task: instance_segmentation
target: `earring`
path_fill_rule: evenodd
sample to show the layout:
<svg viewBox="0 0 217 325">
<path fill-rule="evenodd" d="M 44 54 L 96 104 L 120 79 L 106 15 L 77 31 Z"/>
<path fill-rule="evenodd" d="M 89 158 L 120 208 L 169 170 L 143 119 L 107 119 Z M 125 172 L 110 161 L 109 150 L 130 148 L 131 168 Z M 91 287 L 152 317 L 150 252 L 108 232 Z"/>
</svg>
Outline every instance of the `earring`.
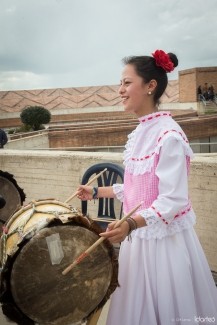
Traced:
<svg viewBox="0 0 217 325">
<path fill-rule="evenodd" d="M 150 91 L 149 90 L 148 95 L 151 95 L 153 93 Z"/>
</svg>

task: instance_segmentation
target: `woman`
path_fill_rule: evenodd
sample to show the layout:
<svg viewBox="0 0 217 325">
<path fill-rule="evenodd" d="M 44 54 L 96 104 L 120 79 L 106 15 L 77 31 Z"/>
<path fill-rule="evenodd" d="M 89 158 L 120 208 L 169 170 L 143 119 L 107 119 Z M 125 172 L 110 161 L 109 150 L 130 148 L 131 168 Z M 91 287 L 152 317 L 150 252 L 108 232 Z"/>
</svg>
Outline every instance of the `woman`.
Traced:
<svg viewBox="0 0 217 325">
<path fill-rule="evenodd" d="M 78 190 L 83 189 L 78 196 L 82 201 L 98 197 L 116 197 L 123 202 L 124 215 L 142 201 L 144 202 L 134 215 L 126 221 L 118 228 L 113 230 L 115 222 L 111 223 L 106 231 L 100 235 L 107 238 L 113 243 L 122 241 L 119 257 L 119 281 L 120 285 L 113 294 L 107 321 L 107 325 L 153 325 L 198 324 L 202 318 L 207 317 L 217 319 L 217 291 L 208 264 L 197 237 L 193 229 L 195 222 L 195 217 L 188 194 L 188 178 L 190 163 L 193 154 L 185 134 L 178 124 L 172 118 L 169 112 L 158 111 L 158 102 L 166 88 L 168 82 L 167 73 L 173 70 L 178 64 L 177 57 L 173 54 L 157 50 L 152 57 L 148 56 L 129 57 L 124 59 L 125 66 L 122 75 L 121 85 L 119 92 L 121 96 L 125 111 L 134 111 L 138 118 L 140 124 L 129 136 L 124 155 L 125 174 L 124 185 L 116 184 L 112 187 L 93 188 L 89 186 L 80 186 Z M 128 239 L 130 233 L 132 240 Z"/>
</svg>

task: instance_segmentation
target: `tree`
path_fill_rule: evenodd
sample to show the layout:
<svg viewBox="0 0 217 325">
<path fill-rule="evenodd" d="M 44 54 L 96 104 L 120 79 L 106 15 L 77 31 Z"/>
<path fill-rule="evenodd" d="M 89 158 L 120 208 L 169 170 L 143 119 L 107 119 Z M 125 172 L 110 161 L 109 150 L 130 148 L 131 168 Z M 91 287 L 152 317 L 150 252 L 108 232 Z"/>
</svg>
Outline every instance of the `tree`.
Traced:
<svg viewBox="0 0 217 325">
<path fill-rule="evenodd" d="M 22 111 L 20 115 L 21 121 L 26 125 L 30 125 L 35 131 L 40 129 L 40 125 L 49 123 L 51 118 L 51 114 L 50 111 L 49 111 L 43 107 L 39 106 L 30 106 Z"/>
</svg>

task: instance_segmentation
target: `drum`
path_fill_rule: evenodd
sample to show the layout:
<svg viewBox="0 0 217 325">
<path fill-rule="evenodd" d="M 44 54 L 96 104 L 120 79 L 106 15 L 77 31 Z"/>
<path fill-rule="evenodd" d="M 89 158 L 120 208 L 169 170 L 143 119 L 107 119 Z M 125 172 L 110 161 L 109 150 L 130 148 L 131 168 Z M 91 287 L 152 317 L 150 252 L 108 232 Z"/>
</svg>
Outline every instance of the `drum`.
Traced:
<svg viewBox="0 0 217 325">
<path fill-rule="evenodd" d="M 0 222 L 3 223 L 10 217 L 17 207 L 22 205 L 25 200 L 26 196 L 23 190 L 19 186 L 13 176 L 13 175 L 7 172 L 0 170 L 0 195 L 2 195 L 6 201 L 6 205 L 1 209 L 0 210 Z"/>
<path fill-rule="evenodd" d="M 2 266 L 1 287 L 1 300 L 3 313 L 11 320 L 19 324 L 31 325 L 36 324 L 65 325 L 87 320 L 95 311 L 103 306 L 118 285 L 117 275 L 118 271 L 117 257 L 114 252 L 113 246 L 106 240 L 98 246 L 66 275 L 62 275 L 63 271 L 79 256 L 99 238 L 98 234 L 104 230 L 97 223 L 82 215 L 80 211 L 64 203 L 54 200 L 44 200 L 33 202 L 27 206 L 19 209 L 6 223 L 1 240 L 1 245 L 0 249 Z"/>
</svg>

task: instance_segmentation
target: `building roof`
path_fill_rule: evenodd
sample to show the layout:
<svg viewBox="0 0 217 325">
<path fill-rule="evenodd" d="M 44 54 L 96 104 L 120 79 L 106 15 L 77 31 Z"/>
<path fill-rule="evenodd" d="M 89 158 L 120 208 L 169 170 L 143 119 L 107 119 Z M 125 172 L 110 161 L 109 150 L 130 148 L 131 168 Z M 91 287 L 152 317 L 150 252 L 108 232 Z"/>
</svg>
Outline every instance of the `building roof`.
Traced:
<svg viewBox="0 0 217 325">
<path fill-rule="evenodd" d="M 119 85 L 109 85 L 105 86 L 78 87 L 66 88 L 46 89 L 30 90 L 8 91 L 0 91 L 0 112 L 19 112 L 29 106 L 42 106 L 49 110 L 57 110 L 71 108 L 96 107 L 121 106 L 121 99 L 118 92 L 119 88 Z M 161 102 L 164 103 L 178 102 L 179 98 L 179 91 L 178 80 L 169 81 L 169 82 L 165 92 L 161 98 Z"/>
</svg>

